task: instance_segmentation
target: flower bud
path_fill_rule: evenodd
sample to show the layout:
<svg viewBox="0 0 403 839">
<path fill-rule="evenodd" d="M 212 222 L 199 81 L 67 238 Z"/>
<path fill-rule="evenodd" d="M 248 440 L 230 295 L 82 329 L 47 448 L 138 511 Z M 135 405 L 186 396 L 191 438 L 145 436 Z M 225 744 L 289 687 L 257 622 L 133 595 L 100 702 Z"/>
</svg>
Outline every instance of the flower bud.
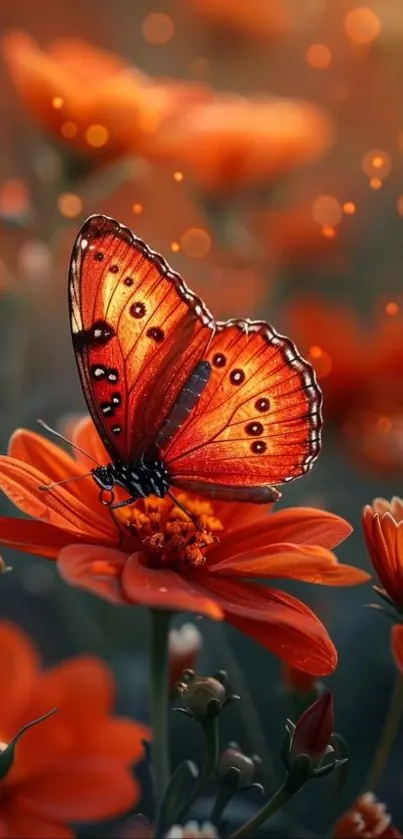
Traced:
<svg viewBox="0 0 403 839">
<path fill-rule="evenodd" d="M 351 809 L 345 812 L 335 823 L 332 834 L 335 839 L 353 839 L 363 837 L 370 839 L 373 837 L 400 837 L 403 835 L 392 825 L 390 816 L 387 812 L 386 807 L 383 803 L 379 802 L 372 792 L 366 792 L 357 799 Z"/>
<path fill-rule="evenodd" d="M 292 736 L 290 751 L 290 762 L 305 754 L 315 763 L 319 763 L 325 753 L 330 743 L 334 725 L 333 702 L 331 693 L 328 690 L 323 696 L 318 699 L 302 714 L 297 723 Z"/>
<path fill-rule="evenodd" d="M 178 629 L 174 628 L 170 630 L 169 637 L 169 681 L 172 688 L 180 679 L 184 671 L 195 666 L 197 657 L 202 648 L 202 636 L 199 630 L 195 624 L 189 622 L 184 624 Z"/>
<path fill-rule="evenodd" d="M 215 828 L 211 823 L 207 822 L 200 825 L 195 821 L 189 821 L 188 823 L 182 826 L 177 825 L 173 825 L 165 836 L 165 839 L 218 839 L 218 834 Z"/>
<path fill-rule="evenodd" d="M 186 710 L 193 716 L 198 719 L 217 716 L 224 704 L 226 699 L 226 690 L 224 684 L 213 677 L 200 677 L 196 676 L 186 687 L 183 693 L 183 700 Z"/>
<path fill-rule="evenodd" d="M 217 775 L 220 780 L 225 781 L 236 787 L 236 789 L 244 789 L 252 786 L 254 782 L 258 759 L 247 756 L 234 744 L 226 749 L 220 756 L 217 768 Z"/>
</svg>

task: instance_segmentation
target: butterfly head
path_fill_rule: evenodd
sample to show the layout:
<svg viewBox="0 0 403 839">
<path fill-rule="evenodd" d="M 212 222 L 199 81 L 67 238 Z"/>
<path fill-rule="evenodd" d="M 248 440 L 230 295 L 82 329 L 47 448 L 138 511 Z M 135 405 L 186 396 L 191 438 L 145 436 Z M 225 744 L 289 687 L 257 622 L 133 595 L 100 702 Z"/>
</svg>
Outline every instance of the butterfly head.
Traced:
<svg viewBox="0 0 403 839">
<path fill-rule="evenodd" d="M 112 493 L 116 483 L 115 476 L 113 470 L 112 465 L 108 465 L 106 466 L 100 466 L 92 470 L 92 475 L 96 483 L 103 491 Z"/>
</svg>

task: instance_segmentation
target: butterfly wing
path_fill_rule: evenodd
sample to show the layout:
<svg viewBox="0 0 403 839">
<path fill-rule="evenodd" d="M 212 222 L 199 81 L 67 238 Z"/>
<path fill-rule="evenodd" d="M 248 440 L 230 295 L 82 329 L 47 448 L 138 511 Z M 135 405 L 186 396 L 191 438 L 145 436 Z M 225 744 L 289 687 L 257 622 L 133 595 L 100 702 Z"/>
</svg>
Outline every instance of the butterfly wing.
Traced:
<svg viewBox="0 0 403 839">
<path fill-rule="evenodd" d="M 144 453 L 172 408 L 179 392 L 206 351 L 215 329 L 213 318 L 203 304 L 186 286 L 161 257 L 152 251 L 128 229 L 109 217 L 94 214 L 85 222 L 75 242 L 70 266 L 69 283 L 69 304 L 73 344 L 82 384 L 89 410 L 102 440 L 113 460 L 132 461 Z"/>
<path fill-rule="evenodd" d="M 311 467 L 320 450 L 321 410 L 321 396 L 312 367 L 303 360 L 290 340 L 278 334 L 265 322 L 230 321 L 219 324 L 206 354 L 212 370 L 209 381 L 187 421 L 181 426 L 176 435 L 164 444 L 160 453 L 171 475 L 172 483 L 178 487 L 219 497 L 258 501 L 268 501 L 268 488 L 300 476 Z"/>
</svg>

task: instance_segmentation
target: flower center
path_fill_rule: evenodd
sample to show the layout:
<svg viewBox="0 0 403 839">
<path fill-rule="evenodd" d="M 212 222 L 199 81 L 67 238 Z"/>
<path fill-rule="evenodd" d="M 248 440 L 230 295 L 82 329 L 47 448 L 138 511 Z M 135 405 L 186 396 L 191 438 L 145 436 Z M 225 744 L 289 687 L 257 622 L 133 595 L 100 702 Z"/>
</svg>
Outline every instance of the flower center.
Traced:
<svg viewBox="0 0 403 839">
<path fill-rule="evenodd" d="M 215 517 L 213 507 L 209 501 L 191 497 L 181 493 L 177 499 L 189 513 L 192 518 L 168 497 L 161 499 L 154 496 L 139 500 L 130 506 L 116 511 L 116 516 L 136 544 L 136 549 L 141 548 L 146 556 L 148 566 L 154 568 L 169 568 L 182 572 L 190 568 L 199 568 L 205 564 L 208 551 L 219 540 L 215 533 L 223 529 L 220 520 Z"/>
</svg>

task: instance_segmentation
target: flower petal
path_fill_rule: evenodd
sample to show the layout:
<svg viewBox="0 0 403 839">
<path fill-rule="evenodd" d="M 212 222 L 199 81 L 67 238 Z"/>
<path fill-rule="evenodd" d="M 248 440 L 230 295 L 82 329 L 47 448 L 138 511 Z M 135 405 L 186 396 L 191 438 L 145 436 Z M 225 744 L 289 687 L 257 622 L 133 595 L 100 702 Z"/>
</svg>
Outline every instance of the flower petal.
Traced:
<svg viewBox="0 0 403 839">
<path fill-rule="evenodd" d="M 239 554 L 248 553 L 258 548 L 263 549 L 269 547 L 273 548 L 276 543 L 293 543 L 298 545 L 315 544 L 327 548 L 333 548 L 347 537 L 352 531 L 351 526 L 343 519 L 329 512 L 313 508 L 291 508 L 286 510 L 276 511 L 266 518 L 246 527 L 236 528 L 222 537 L 219 546 L 214 553 L 215 558 L 219 556 L 220 560 Z"/>
<path fill-rule="evenodd" d="M 74 423 L 70 431 L 72 442 L 91 456 L 87 457 L 75 448 L 74 453 L 76 459 L 90 469 L 94 467 L 94 463 L 90 458 L 93 458 L 102 465 L 108 463 L 110 458 L 97 432 L 93 422 L 88 415 Z"/>
<path fill-rule="evenodd" d="M 396 666 L 403 676 L 403 625 L 397 624 L 392 627 L 391 632 L 391 647 L 393 656 Z"/>
<path fill-rule="evenodd" d="M 39 521 L 4 517 L 0 517 L 0 544 L 6 546 L 17 549 L 26 553 L 34 554 L 49 558 L 55 559 L 62 547 L 76 541 L 80 541 L 80 537 L 56 527 Z"/>
<path fill-rule="evenodd" d="M 21 725 L 29 721 L 25 716 L 35 684 L 37 668 L 39 664 L 36 652 L 27 635 L 15 625 L 3 620 L 0 625 L 0 682 L 8 688 L 2 691 L 1 704 L 1 726 L 2 738 L 13 738 Z"/>
<path fill-rule="evenodd" d="M 138 801 L 140 796 L 137 784 L 126 769 L 122 768 L 120 761 L 104 759 L 100 756 L 88 757 L 67 758 L 49 771 L 27 780 L 26 784 L 21 784 L 20 793 L 27 806 L 38 807 L 37 802 L 41 801 L 40 810 L 46 817 L 69 821 L 85 821 L 111 818 L 120 814 L 132 807 Z"/>
<path fill-rule="evenodd" d="M 100 545 L 86 545 L 69 545 L 61 550 L 58 557 L 58 569 L 65 580 L 71 584 L 77 586 L 117 604 L 127 604 L 127 600 L 122 591 L 121 582 L 121 577 L 128 555 L 116 549 L 104 547 Z"/>
<path fill-rule="evenodd" d="M 75 834 L 71 828 L 57 820 L 48 818 L 36 809 L 32 807 L 26 806 L 24 799 L 18 794 L 11 796 L 10 800 L 2 807 L 2 812 L 0 820 L 0 835 L 1 839 L 9 839 L 9 837 L 18 837 L 18 839 L 74 839 Z"/>
<path fill-rule="evenodd" d="M 222 611 L 213 598 L 203 595 L 186 580 L 172 570 L 150 569 L 141 563 L 142 554 L 138 552 L 130 556 L 123 571 L 122 580 L 122 589 L 127 599 L 131 602 L 154 608 L 166 609 L 174 611 L 187 611 L 205 615 L 219 621 L 223 615 Z"/>
<path fill-rule="evenodd" d="M 223 531 L 225 534 L 252 525 L 256 525 L 261 522 L 266 522 L 270 514 L 274 504 L 252 504 L 245 502 L 231 502 L 231 503 L 214 500 L 214 514 L 223 523 Z"/>
<path fill-rule="evenodd" d="M 209 575 L 205 589 L 211 593 L 223 610 L 227 621 L 294 667 L 317 676 L 324 676 L 332 673 L 337 664 L 337 652 L 324 626 L 310 609 L 300 601 L 288 594 L 263 586 L 220 579 Z"/>
<path fill-rule="evenodd" d="M 209 569 L 212 574 L 222 576 L 268 579 L 273 578 L 289 578 L 311 583 L 316 583 L 333 586 L 348 586 L 361 583 L 370 579 L 370 575 L 359 569 L 339 563 L 336 556 L 330 551 L 315 545 L 306 545 L 302 548 L 292 545 L 276 545 L 280 550 L 268 556 L 262 556 L 256 551 L 256 555 L 239 557 L 218 562 Z"/>
<path fill-rule="evenodd" d="M 84 535 L 91 536 L 95 542 L 101 539 L 115 542 L 117 537 L 117 531 L 111 517 L 107 514 L 100 503 L 91 507 L 83 503 L 79 498 L 75 498 L 62 486 L 58 486 L 43 492 L 40 487 L 48 483 L 47 476 L 29 464 L 20 461 L 7 456 L 0 456 L 0 487 L 14 504 L 25 513 L 35 518 L 41 519 L 57 527 Z"/>
</svg>

